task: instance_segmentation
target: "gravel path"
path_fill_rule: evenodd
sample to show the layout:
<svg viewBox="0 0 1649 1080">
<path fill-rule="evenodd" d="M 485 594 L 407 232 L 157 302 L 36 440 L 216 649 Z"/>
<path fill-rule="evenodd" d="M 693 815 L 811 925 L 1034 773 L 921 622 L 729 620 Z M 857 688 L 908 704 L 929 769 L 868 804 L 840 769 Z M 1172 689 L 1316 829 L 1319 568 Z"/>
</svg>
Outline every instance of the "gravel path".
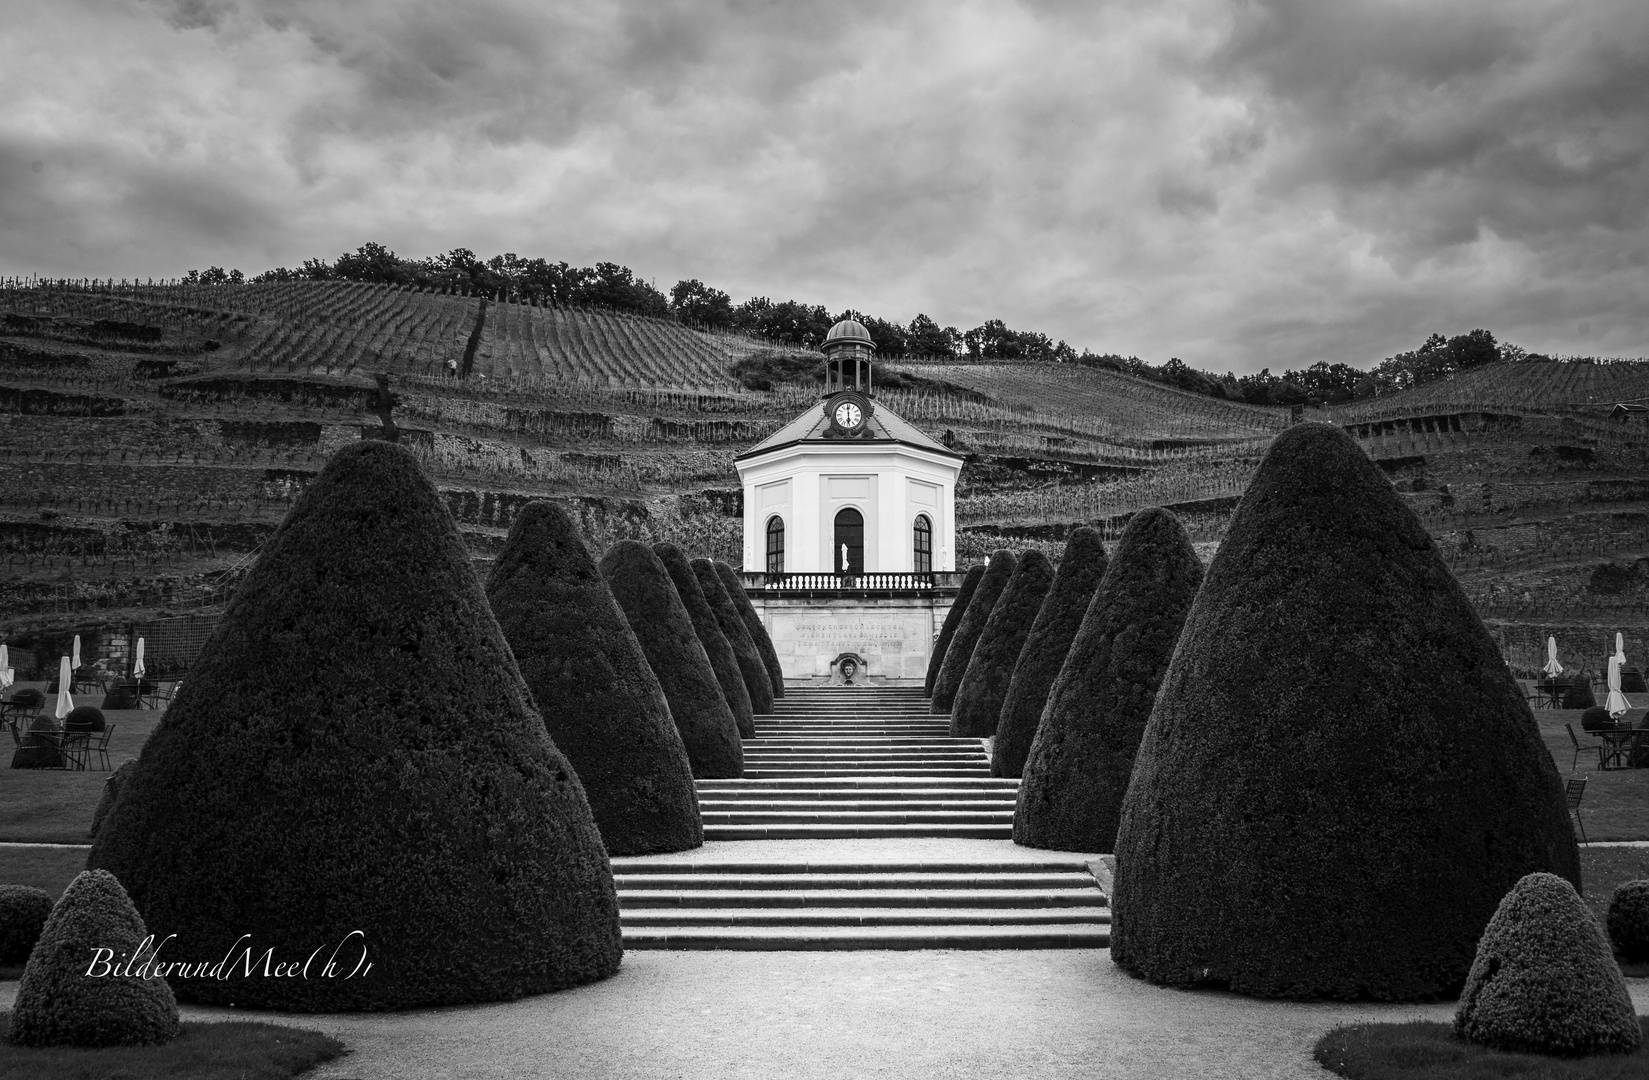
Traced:
<svg viewBox="0 0 1649 1080">
<path fill-rule="evenodd" d="M 184 1008 L 186 1018 L 254 1017 L 320 1029 L 344 1040 L 351 1053 L 311 1074 L 319 1080 L 433 1078 L 778 1078 L 908 1077 L 935 1080 L 954 1077 L 1119 1078 L 1324 1078 L 1309 1053 L 1317 1037 L 1337 1023 L 1367 1019 L 1450 1018 L 1454 1005 L 1299 1004 L 1259 1001 L 1224 993 L 1163 990 L 1120 973 L 1103 950 L 1019 952 L 691 953 L 631 952 L 614 978 L 591 986 L 513 1003 L 394 1014 L 299 1016 Z M 1649 980 L 1631 980 L 1638 1011 L 1649 1012 Z M 0 1008 L 9 1007 L 16 983 L 0 983 Z"/>
</svg>

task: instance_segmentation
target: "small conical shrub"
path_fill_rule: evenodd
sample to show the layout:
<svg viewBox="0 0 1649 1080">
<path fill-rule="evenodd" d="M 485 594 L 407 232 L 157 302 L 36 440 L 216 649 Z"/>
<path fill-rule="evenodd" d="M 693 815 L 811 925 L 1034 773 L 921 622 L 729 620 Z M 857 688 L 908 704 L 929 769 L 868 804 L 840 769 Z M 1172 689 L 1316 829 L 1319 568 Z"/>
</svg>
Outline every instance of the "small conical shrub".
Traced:
<svg viewBox="0 0 1649 1080">
<path fill-rule="evenodd" d="M 773 713 L 773 696 L 768 671 L 733 600 L 727 591 L 711 560 L 700 558 L 691 561 L 691 566 L 706 600 L 734 655 L 751 703 L 752 712 L 759 715 Z"/>
<path fill-rule="evenodd" d="M 1124 802 L 1113 892 L 1112 958 L 1130 972 L 1170 985 L 1214 984 L 1261 996 L 1413 999 L 1450 993 L 1463 982 L 1482 929 L 1507 889 L 1526 873 L 1547 869 L 1578 881 L 1578 856 L 1555 763 L 1502 656 L 1419 520 L 1350 437 L 1328 425 L 1305 422 L 1278 435 L 1236 510 L 1195 601 L 1153 707 Z"/>
<path fill-rule="evenodd" d="M 125 783 L 135 769 L 137 759 L 131 758 L 124 762 L 112 772 L 106 780 L 98 803 L 95 809 L 88 835 L 94 839 L 113 807 Z"/>
<path fill-rule="evenodd" d="M 1054 577 L 1054 568 L 1045 555 L 1032 550 L 1019 559 L 1007 586 L 1003 589 L 980 635 L 954 698 L 950 718 L 951 737 L 986 738 L 995 734 L 1004 700 L 1022 649 Z"/>
<path fill-rule="evenodd" d="M 237 590 L 95 838 L 88 865 L 116 873 L 158 938 L 174 933 L 178 960 L 220 960 L 242 939 L 281 958 L 364 936 L 370 969 L 354 977 L 266 978 L 259 974 L 177 982 L 186 1000 L 297 1010 L 388 1009 L 515 998 L 607 977 L 622 959 L 616 896 L 605 850 L 575 772 L 550 740 L 486 598 L 450 511 L 410 452 L 375 439 L 339 451 L 302 494 Z"/>
<path fill-rule="evenodd" d="M 1649 878 L 1623 882 L 1612 894 L 1607 913 L 1607 930 L 1614 947 L 1627 962 L 1638 963 L 1649 961 Z"/>
<path fill-rule="evenodd" d="M 931 696 L 945 656 L 976 589 L 985 572 L 984 564 L 974 564 L 966 573 L 951 606 L 947 611 L 931 655 L 924 686 L 924 694 Z"/>
<path fill-rule="evenodd" d="M 1052 583 L 1022 648 L 1000 713 L 991 755 L 991 775 L 1002 778 L 1020 778 L 1052 687 L 1107 565 L 1103 540 L 1097 530 L 1084 526 L 1072 531 Z"/>
<path fill-rule="evenodd" d="M 1533 873 L 1520 880 L 1501 901 L 1484 931 L 1462 993 L 1454 1024 L 1459 1037 L 1499 1050 L 1567 1056 L 1631 1052 L 1640 1046 L 1642 1035 L 1629 992 L 1600 926 L 1569 881 L 1548 873 Z"/>
<path fill-rule="evenodd" d="M 725 562 L 715 562 L 715 568 L 730 598 L 734 603 L 769 675 L 772 697 L 777 699 L 784 698 L 784 677 L 780 661 L 767 630 L 749 598 L 737 570 Z"/>
<path fill-rule="evenodd" d="M 0 966 L 15 966 L 24 964 L 38 939 L 53 908 L 52 898 L 46 891 L 32 886 L 16 885 L 0 885 Z"/>
<path fill-rule="evenodd" d="M 1089 852 L 1114 852 L 1122 807 L 1138 749 L 1164 675 L 1203 575 L 1202 566 L 1181 523 L 1170 511 L 1152 507 L 1135 514 L 1125 528 L 1054 685 L 1026 763 L 1014 819 L 1014 840 L 1023 846 Z"/>
<path fill-rule="evenodd" d="M 178 1007 L 168 981 L 142 965 L 146 959 L 166 963 L 168 956 L 156 957 L 142 918 L 115 876 L 101 869 L 80 872 L 52 909 L 18 984 L 8 1039 L 15 1045 L 100 1047 L 165 1043 L 179 1032 Z"/>
<path fill-rule="evenodd" d="M 696 778 L 738 778 L 743 772 L 742 746 L 736 722 L 689 616 L 665 566 L 650 547 L 637 541 L 623 540 L 610 546 L 598 567 L 626 617 L 663 690 Z"/>
<path fill-rule="evenodd" d="M 1005 549 L 1000 549 L 993 554 L 972 595 L 948 647 L 932 691 L 931 711 L 936 714 L 948 714 L 952 707 L 956 693 L 971 661 L 973 652 L 998 599 L 1012 578 L 1016 563 L 1014 555 Z"/>
<path fill-rule="evenodd" d="M 737 659 L 709 604 L 688 559 L 678 546 L 670 543 L 654 544 L 654 550 L 667 570 L 709 659 L 719 685 L 733 715 L 741 737 L 752 738 L 755 734 L 752 703 Z"/>
<path fill-rule="evenodd" d="M 504 548 L 493 567 L 487 586 L 489 601 L 554 742 L 577 772 L 608 853 L 616 856 L 680 851 L 700 846 L 703 833 L 689 760 L 662 690 L 629 625 L 565 509 L 547 502 L 533 501 L 517 514 Z"/>
</svg>

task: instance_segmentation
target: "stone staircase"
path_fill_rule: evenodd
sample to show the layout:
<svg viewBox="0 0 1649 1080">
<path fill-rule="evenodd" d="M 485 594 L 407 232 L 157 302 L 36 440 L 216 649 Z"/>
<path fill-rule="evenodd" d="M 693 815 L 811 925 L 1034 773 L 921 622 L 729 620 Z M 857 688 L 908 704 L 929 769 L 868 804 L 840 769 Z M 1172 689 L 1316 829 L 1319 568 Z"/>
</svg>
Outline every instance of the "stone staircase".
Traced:
<svg viewBox="0 0 1649 1080">
<path fill-rule="evenodd" d="M 774 715 L 757 717 L 757 738 L 745 740 L 745 777 L 697 782 L 706 840 L 862 840 L 890 854 L 866 859 L 863 845 L 825 845 L 842 853 L 821 858 L 817 844 L 798 844 L 794 857 L 767 857 L 776 845 L 762 845 L 759 858 L 711 857 L 701 852 L 613 859 L 626 947 L 677 949 L 869 949 L 1105 947 L 1109 939 L 1109 904 L 1081 857 L 988 846 L 973 858 L 901 858 L 897 838 L 1010 839 L 1018 781 L 993 778 L 980 740 L 949 738 L 947 718 L 933 716 L 920 688 L 788 688 Z"/>
</svg>

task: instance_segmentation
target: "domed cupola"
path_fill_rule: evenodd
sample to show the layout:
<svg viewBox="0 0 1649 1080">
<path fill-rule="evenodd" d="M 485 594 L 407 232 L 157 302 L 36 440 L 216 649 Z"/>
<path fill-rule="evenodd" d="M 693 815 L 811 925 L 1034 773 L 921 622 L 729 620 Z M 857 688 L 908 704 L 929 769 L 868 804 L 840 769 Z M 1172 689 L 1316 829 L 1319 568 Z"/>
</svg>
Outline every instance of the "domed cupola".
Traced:
<svg viewBox="0 0 1649 1080">
<path fill-rule="evenodd" d="M 827 398 L 845 391 L 853 391 L 868 397 L 872 396 L 872 362 L 876 347 L 867 329 L 857 319 L 842 319 L 832 326 L 821 346 L 826 359 L 826 376 L 823 396 Z"/>
</svg>

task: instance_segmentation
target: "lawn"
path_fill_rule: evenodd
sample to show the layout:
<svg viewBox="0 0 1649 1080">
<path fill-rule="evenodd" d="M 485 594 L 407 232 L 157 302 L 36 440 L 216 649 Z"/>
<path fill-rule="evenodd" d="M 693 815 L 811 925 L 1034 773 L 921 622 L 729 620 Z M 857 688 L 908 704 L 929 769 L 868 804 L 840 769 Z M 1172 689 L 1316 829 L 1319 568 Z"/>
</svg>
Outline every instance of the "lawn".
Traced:
<svg viewBox="0 0 1649 1080">
<path fill-rule="evenodd" d="M 87 844 L 88 830 L 109 773 L 101 770 L 73 771 L 56 770 L 8 769 L 0 776 L 0 842 L 62 843 Z M 109 710 L 104 714 L 107 722 L 115 725 L 109 745 L 110 766 L 115 767 L 128 758 L 135 757 L 163 714 L 152 710 Z"/>
<path fill-rule="evenodd" d="M 1356 1080 L 1513 1080 L 1649 1080 L 1649 1050 L 1641 1049 L 1629 1055 L 1608 1054 L 1577 1058 L 1558 1058 L 1542 1055 L 1491 1050 L 1455 1038 L 1451 1025 L 1431 1022 L 1412 1022 L 1397 1024 L 1363 1024 L 1341 1027 L 1324 1036 L 1315 1049 L 1316 1060 L 1331 1072 Z M 1640 1023 L 1649 1026 L 1649 1018 L 1640 1018 Z"/>
<path fill-rule="evenodd" d="M 179 1037 L 164 1045 L 91 1049 L 71 1047 L 27 1048 L 13 1046 L 3 1038 L 10 1025 L 10 1013 L 0 1013 L 0 1080 L 105 1080 L 284 1080 L 345 1053 L 343 1044 L 320 1032 L 254 1022 L 184 1022 Z"/>
<path fill-rule="evenodd" d="M 1649 769 L 1599 771 L 1597 740 L 1582 731 L 1579 710 L 1538 710 L 1534 713 L 1544 740 L 1552 753 L 1562 776 L 1586 776 L 1587 784 L 1581 807 L 1581 816 L 1589 840 L 1649 840 Z M 1582 747 L 1577 762 L 1574 746 L 1564 726 L 1571 724 Z M 1635 725 L 1644 714 L 1642 709 L 1627 713 L 1627 721 Z"/>
</svg>

